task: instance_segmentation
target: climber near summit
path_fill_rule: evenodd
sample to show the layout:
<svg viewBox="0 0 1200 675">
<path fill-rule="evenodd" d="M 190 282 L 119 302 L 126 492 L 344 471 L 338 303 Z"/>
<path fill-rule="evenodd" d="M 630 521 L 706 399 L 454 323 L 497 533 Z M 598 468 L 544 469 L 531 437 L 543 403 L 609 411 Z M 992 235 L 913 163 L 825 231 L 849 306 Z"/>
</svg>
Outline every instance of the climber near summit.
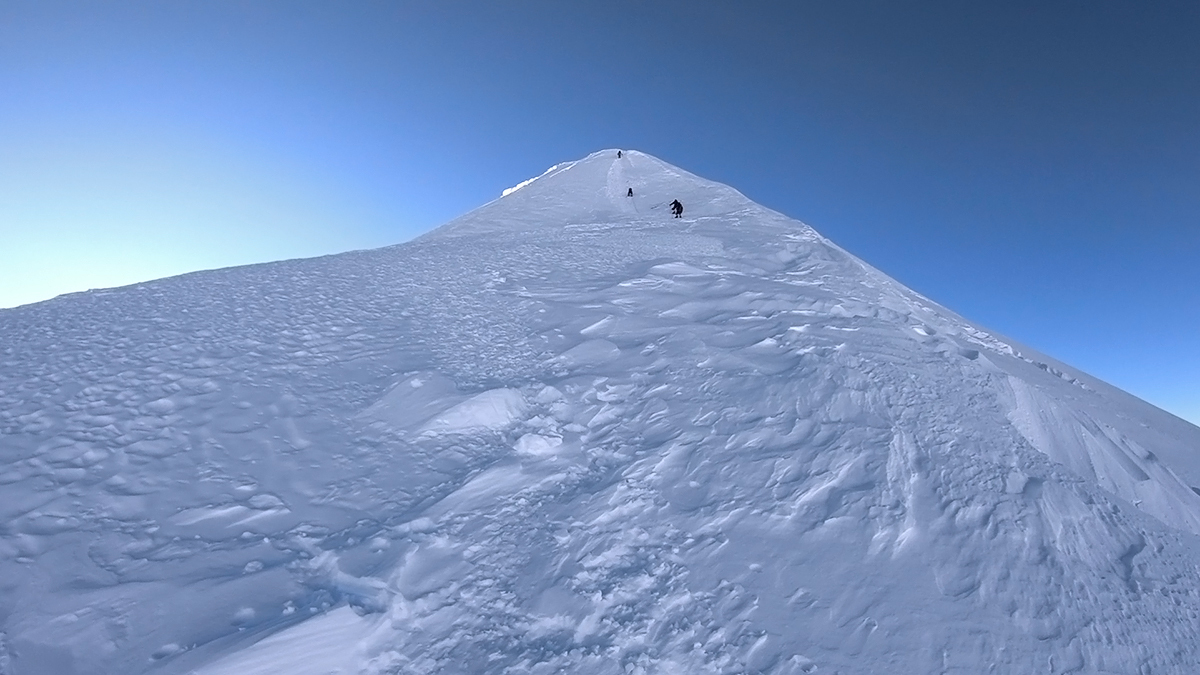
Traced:
<svg viewBox="0 0 1200 675">
<path fill-rule="evenodd" d="M 617 157 L 619 160 L 622 156 L 622 151 L 620 150 L 619 149 L 617 153 Z"/>
<path fill-rule="evenodd" d="M 670 203 L 671 210 L 675 218 L 681 218 L 683 211 L 683 204 L 676 199 Z"/>
<path fill-rule="evenodd" d="M 629 187 L 627 193 L 627 197 L 633 197 L 633 191 L 632 187 Z"/>
</svg>

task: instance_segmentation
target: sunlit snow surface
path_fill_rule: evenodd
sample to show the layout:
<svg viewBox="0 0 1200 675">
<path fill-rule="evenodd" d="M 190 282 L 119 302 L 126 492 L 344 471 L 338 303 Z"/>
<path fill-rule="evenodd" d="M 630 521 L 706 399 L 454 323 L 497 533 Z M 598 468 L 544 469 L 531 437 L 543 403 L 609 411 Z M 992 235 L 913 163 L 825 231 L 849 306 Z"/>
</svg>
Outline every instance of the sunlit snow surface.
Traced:
<svg viewBox="0 0 1200 675">
<path fill-rule="evenodd" d="M 31 674 L 670 673 L 1200 673 L 1200 430 L 1088 376 L 978 327 L 913 293 L 834 246 L 806 226 L 642 153 L 605 151 L 565 165 L 414 242 L 379 250 L 199 273 L 0 311 L 0 674 Z M 672 219 L 664 203 L 679 198 L 685 218 Z"/>
</svg>

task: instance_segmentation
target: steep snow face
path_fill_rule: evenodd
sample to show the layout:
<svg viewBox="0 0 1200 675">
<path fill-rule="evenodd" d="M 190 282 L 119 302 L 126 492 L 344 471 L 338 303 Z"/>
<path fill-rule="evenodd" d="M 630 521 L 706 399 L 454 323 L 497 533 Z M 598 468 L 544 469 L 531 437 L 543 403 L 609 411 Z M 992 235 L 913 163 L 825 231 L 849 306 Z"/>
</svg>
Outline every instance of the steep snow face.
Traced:
<svg viewBox="0 0 1200 675">
<path fill-rule="evenodd" d="M 614 225 L 671 218 L 668 202 L 676 199 L 682 202 L 689 217 L 721 217 L 739 213 L 774 213 L 755 204 L 730 187 L 703 179 L 648 155 L 634 151 L 624 152 L 621 159 L 616 158 L 616 150 L 605 150 L 578 161 L 556 165 L 542 175 L 506 191 L 503 197 L 448 223 L 425 236 L 423 240 L 496 234 L 506 237 L 539 233 L 560 233 L 565 226 Z M 630 198 L 627 193 L 632 187 L 634 194 Z"/>
<path fill-rule="evenodd" d="M 1200 495 L 1200 430 L 1062 364 L 977 327 L 902 287 L 795 221 L 642 153 L 606 151 L 563 165 L 412 243 L 373 251 L 194 274 L 0 311 L 0 673 L 313 673 L 1195 673 L 1200 665 Z M 678 198 L 685 218 L 673 219 L 664 205 Z"/>
</svg>

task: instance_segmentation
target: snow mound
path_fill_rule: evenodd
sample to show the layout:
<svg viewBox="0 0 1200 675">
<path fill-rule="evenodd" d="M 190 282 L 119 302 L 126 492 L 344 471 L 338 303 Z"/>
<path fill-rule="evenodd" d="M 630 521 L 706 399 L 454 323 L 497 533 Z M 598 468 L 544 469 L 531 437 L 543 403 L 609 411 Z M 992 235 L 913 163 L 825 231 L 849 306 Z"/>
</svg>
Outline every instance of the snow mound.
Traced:
<svg viewBox="0 0 1200 675">
<path fill-rule="evenodd" d="M 1200 667 L 1200 430 L 1076 370 L 973 324 L 898 284 L 795 221 L 645 153 L 604 151 L 567 163 L 409 244 L 362 252 L 205 272 L 0 311 L 0 671 L 6 675 L 326 673 L 604 673 L 1196 673 Z M 673 219 L 664 206 L 675 198 L 685 204 L 684 218 Z"/>
<path fill-rule="evenodd" d="M 520 392 L 512 389 L 495 389 L 478 394 L 457 405 L 423 425 L 421 429 L 426 434 L 463 432 L 477 430 L 499 430 L 510 426 L 520 419 L 527 408 L 523 397 Z"/>
</svg>

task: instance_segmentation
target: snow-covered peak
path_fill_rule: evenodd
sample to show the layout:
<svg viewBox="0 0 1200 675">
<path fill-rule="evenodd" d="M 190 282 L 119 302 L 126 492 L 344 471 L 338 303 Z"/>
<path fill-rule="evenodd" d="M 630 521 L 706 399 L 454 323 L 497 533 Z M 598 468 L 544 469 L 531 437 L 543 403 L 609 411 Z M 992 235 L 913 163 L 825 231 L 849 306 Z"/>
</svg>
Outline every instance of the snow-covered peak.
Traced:
<svg viewBox="0 0 1200 675">
<path fill-rule="evenodd" d="M 438 228 L 424 237 L 431 238 L 496 233 L 519 234 L 569 226 L 618 221 L 658 220 L 668 215 L 671 200 L 680 200 L 688 217 L 718 217 L 749 210 L 767 211 L 731 187 L 704 179 L 642 152 L 625 150 L 608 149 L 594 153 L 580 160 L 558 164 L 542 174 L 505 191 L 502 197 Z"/>
<path fill-rule="evenodd" d="M 1200 671 L 1200 430 L 1074 369 L 977 326 L 900 285 L 798 222 L 642 153 L 607 150 L 559 167 L 415 242 L 369 251 L 198 273 L 0 311 L 0 673 L 217 675 L 743 673 L 1131 673 L 1190 675 Z M 683 201 L 683 218 L 673 218 L 663 204 Z"/>
</svg>

